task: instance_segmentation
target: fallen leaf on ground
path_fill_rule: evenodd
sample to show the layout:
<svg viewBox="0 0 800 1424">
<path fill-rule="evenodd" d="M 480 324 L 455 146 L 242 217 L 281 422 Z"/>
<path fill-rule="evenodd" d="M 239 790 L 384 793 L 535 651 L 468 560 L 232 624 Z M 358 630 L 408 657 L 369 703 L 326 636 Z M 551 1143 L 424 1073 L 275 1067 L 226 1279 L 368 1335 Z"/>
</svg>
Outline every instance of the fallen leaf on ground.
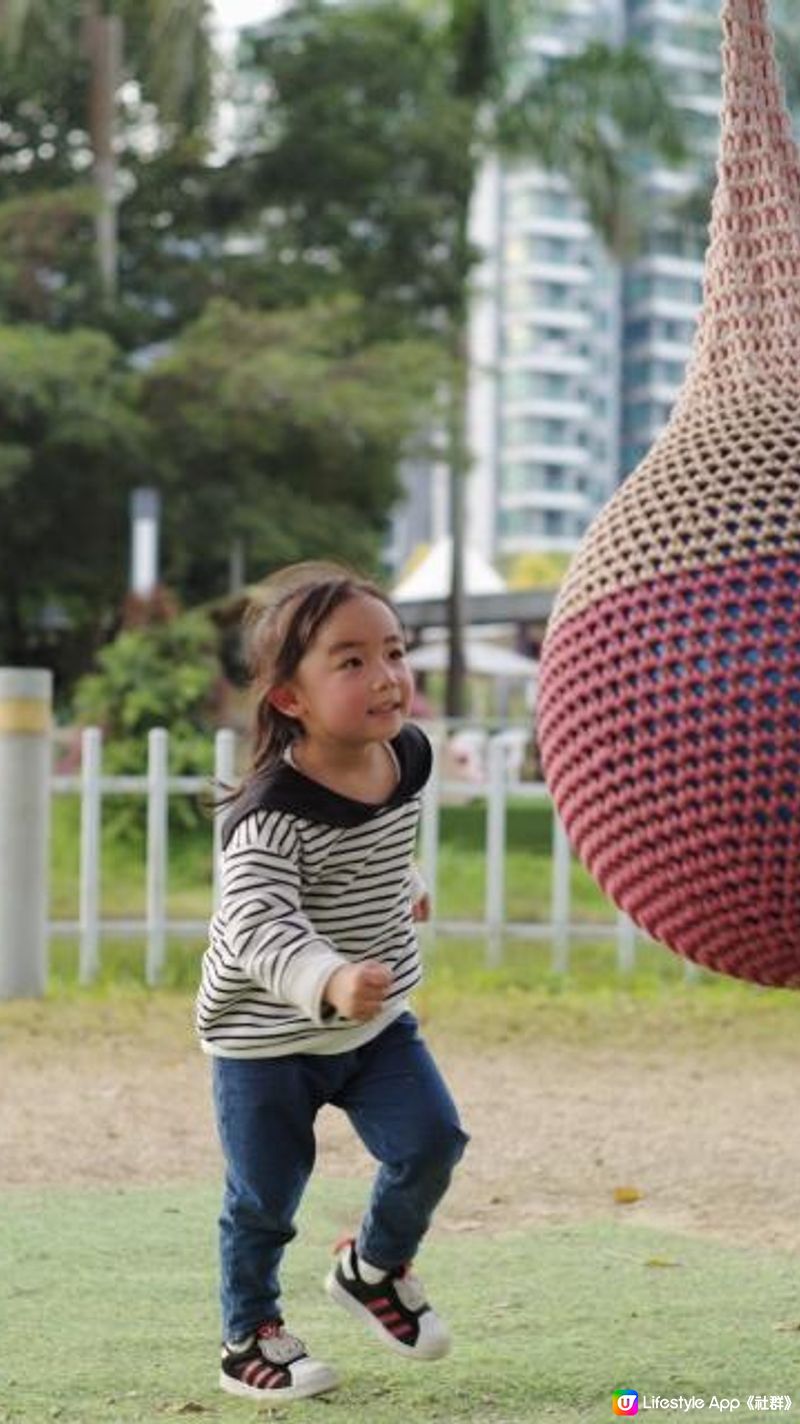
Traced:
<svg viewBox="0 0 800 1424">
<path fill-rule="evenodd" d="M 632 1204 L 642 1199 L 643 1194 L 638 1188 L 631 1186 L 619 1186 L 614 1189 L 613 1196 L 614 1202 L 618 1204 Z"/>
</svg>

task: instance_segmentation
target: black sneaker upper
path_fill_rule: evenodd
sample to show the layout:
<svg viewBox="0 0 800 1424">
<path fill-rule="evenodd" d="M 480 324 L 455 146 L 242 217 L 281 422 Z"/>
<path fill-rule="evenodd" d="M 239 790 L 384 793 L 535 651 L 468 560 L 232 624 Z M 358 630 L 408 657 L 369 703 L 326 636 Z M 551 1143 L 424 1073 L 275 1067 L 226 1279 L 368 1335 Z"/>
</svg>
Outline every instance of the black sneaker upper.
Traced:
<svg viewBox="0 0 800 1424">
<path fill-rule="evenodd" d="M 418 1307 L 413 1308 L 406 1304 L 398 1293 L 397 1283 L 402 1280 L 406 1268 L 402 1267 L 388 1273 L 376 1283 L 366 1282 L 360 1274 L 357 1252 L 353 1243 L 348 1248 L 347 1264 L 349 1269 L 345 1271 L 343 1256 L 339 1258 L 335 1268 L 335 1277 L 338 1284 L 371 1313 L 387 1332 L 404 1345 L 413 1348 L 419 1338 L 421 1317 L 431 1308 L 424 1300 Z"/>
<path fill-rule="evenodd" d="M 305 1347 L 301 1341 L 285 1332 L 277 1333 L 273 1327 L 282 1325 L 282 1321 L 265 1323 L 253 1334 L 238 1342 L 223 1342 L 221 1357 L 221 1367 L 224 1373 L 255 1388 L 273 1389 L 289 1387 L 292 1383 L 291 1365 L 306 1357 Z"/>
</svg>

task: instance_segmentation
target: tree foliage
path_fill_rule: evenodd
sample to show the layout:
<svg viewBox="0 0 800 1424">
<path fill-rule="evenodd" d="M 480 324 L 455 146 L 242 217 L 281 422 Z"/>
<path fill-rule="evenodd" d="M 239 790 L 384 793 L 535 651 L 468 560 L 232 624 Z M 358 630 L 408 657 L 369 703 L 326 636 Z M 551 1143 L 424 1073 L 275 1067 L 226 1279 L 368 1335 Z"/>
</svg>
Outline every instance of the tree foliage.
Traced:
<svg viewBox="0 0 800 1424">
<path fill-rule="evenodd" d="M 145 628 L 124 632 L 98 653 L 96 670 L 82 679 L 76 688 L 75 711 L 82 723 L 102 727 L 105 741 L 104 769 L 113 774 L 141 774 L 147 763 L 147 733 L 158 726 L 170 729 L 169 768 L 172 775 L 210 775 L 213 769 L 210 733 L 214 725 L 214 708 L 219 679 L 218 638 L 210 619 L 197 610 Z M 125 797 L 106 820 L 112 832 L 125 837 L 143 829 L 145 815 L 144 806 Z M 197 804 L 182 797 L 170 813 L 188 827 L 196 823 L 202 813 Z"/>
<path fill-rule="evenodd" d="M 128 741 L 135 744 L 138 761 L 126 760 L 124 770 L 141 770 L 144 743 L 150 729 L 167 725 L 183 743 L 193 742 L 200 734 L 206 739 L 213 722 L 213 704 L 218 675 L 215 631 L 211 622 L 202 612 L 191 612 L 147 627 L 123 632 L 97 655 L 97 670 L 81 680 L 76 693 L 76 711 L 84 723 L 101 726 L 109 739 L 119 746 Z"/>
<path fill-rule="evenodd" d="M 166 490 L 166 540 L 169 551 L 168 577 L 191 598 L 208 597 L 224 585 L 229 547 L 234 538 L 246 542 L 249 566 L 261 572 L 288 559 L 338 554 L 359 564 L 374 567 L 388 512 L 397 493 L 397 468 L 404 449 L 416 434 L 441 368 L 436 348 L 421 341 L 363 343 L 361 308 L 353 300 L 319 303 L 291 311 L 247 312 L 228 302 L 215 302 L 183 336 L 172 353 L 145 376 L 141 408 L 157 433 L 160 477 Z"/>
<path fill-rule="evenodd" d="M 0 657 L 7 663 L 55 661 L 59 672 L 70 672 L 109 632 L 124 589 L 127 560 L 127 491 L 150 466 L 148 428 L 134 408 L 130 377 L 120 366 L 115 348 L 104 334 L 87 330 L 58 335 L 35 327 L 0 327 Z M 62 665 L 51 642 L 60 628 Z"/>
<path fill-rule="evenodd" d="M 98 282 L 93 237 L 95 217 L 84 0 L 17 0 L 0 9 L 0 425 L 0 652 L 6 657 L 51 661 L 68 677 L 116 625 L 125 585 L 128 489 L 135 483 L 157 484 L 164 492 L 163 574 L 185 602 L 210 599 L 226 590 L 231 546 L 244 544 L 251 576 L 294 558 L 335 554 L 374 568 L 397 484 L 397 465 L 433 414 L 447 432 L 454 475 L 466 466 L 463 414 L 465 331 L 474 253 L 468 241 L 468 210 L 483 155 L 498 140 L 571 174 L 607 239 L 620 247 L 622 199 L 633 176 L 625 149 L 634 132 L 664 146 L 670 119 L 657 78 L 631 54 L 592 49 L 543 74 L 524 74 L 514 59 L 529 8 L 525 0 L 296 0 L 242 48 L 238 120 L 230 155 L 211 152 L 209 119 L 212 90 L 208 0 L 101 0 L 125 22 L 125 81 L 118 107 L 119 283 L 113 306 Z"/>
<path fill-rule="evenodd" d="M 210 27 L 211 7 L 209 0 L 103 0 L 93 5 L 84 0 L 7 0 L 0 10 L 0 112 L 11 129 L 4 136 L 17 161 L 5 169 L 5 180 L 15 177 L 20 186 L 39 187 L 46 170 L 60 181 L 85 168 L 88 154 L 91 61 L 88 23 L 92 12 L 118 16 L 123 29 L 122 79 L 133 85 L 127 100 L 139 118 L 145 113 L 161 147 L 193 141 L 204 136 L 212 105 L 213 64 Z"/>
<path fill-rule="evenodd" d="M 262 104 L 253 107 L 245 142 L 246 166 L 264 205 L 260 230 L 266 261 L 296 268 L 312 291 L 328 293 L 343 284 L 363 296 L 371 327 L 384 332 L 402 326 L 434 325 L 463 302 L 464 265 L 452 259 L 463 239 L 464 216 L 474 180 L 473 124 L 470 106 L 453 93 L 445 35 L 403 5 L 360 3 L 332 7 L 319 0 L 298 0 L 262 33 L 249 37 L 241 66 L 253 76 L 268 76 L 270 86 Z"/>
<path fill-rule="evenodd" d="M 161 338 L 197 314 L 214 288 L 207 266 L 197 263 L 198 247 L 217 257 L 221 243 L 208 237 L 220 215 L 209 196 L 216 175 L 210 165 L 207 129 L 211 111 L 212 64 L 208 0 L 116 0 L 97 8 L 117 14 L 124 25 L 123 80 L 115 126 L 124 272 L 120 305 L 110 311 L 100 288 L 92 230 L 98 197 L 92 185 L 91 72 L 86 0 L 20 0 L 0 8 L 0 229 L 5 237 L 0 273 L 0 320 L 39 320 L 60 330 L 75 324 L 105 328 L 126 347 Z"/>
</svg>

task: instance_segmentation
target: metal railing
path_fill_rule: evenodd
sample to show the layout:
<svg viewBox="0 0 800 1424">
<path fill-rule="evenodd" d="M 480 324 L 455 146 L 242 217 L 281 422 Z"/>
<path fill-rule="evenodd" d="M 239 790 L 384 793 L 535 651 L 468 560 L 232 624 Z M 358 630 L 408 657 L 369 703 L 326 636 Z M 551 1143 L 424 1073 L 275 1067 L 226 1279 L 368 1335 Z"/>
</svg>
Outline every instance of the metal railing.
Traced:
<svg viewBox="0 0 800 1424">
<path fill-rule="evenodd" d="M 625 973 L 635 964 L 636 931 L 631 921 L 609 905 L 609 920 L 584 923 L 573 921 L 571 889 L 572 853 L 561 821 L 553 807 L 549 918 L 534 921 L 508 920 L 506 909 L 506 838 L 508 797 L 551 802 L 544 782 L 523 780 L 514 769 L 509 729 L 488 734 L 482 776 L 467 781 L 449 776 L 442 751 L 447 732 L 433 729 L 434 768 L 423 799 L 418 859 L 431 899 L 431 919 L 423 929 L 425 937 L 454 934 L 483 936 L 489 963 L 501 961 L 504 937 L 549 941 L 552 947 L 552 969 L 561 975 L 568 969 L 573 938 L 615 939 L 617 967 Z M 169 733 L 163 728 L 149 733 L 146 770 L 140 775 L 110 775 L 103 772 L 101 731 L 89 727 L 82 732 L 80 772 L 52 776 L 52 793 L 80 795 L 79 919 L 53 921 L 49 925 L 50 935 L 77 937 L 79 947 L 79 978 L 88 983 L 99 973 L 102 937 L 140 936 L 145 940 L 145 974 L 148 983 L 157 983 L 163 971 L 168 937 L 202 937 L 209 920 L 173 918 L 168 914 L 169 798 L 176 794 L 196 796 L 209 792 L 209 777 L 169 775 Z M 101 911 L 101 853 L 103 797 L 129 794 L 147 798 L 145 913 L 142 918 L 104 918 Z M 443 919 L 438 912 L 441 807 L 448 798 L 486 801 L 485 878 L 482 919 Z M 214 782 L 227 786 L 235 782 L 236 736 L 231 730 L 219 730 L 214 741 Z M 208 835 L 213 838 L 213 880 L 208 913 L 220 900 L 220 819 L 217 815 Z"/>
</svg>

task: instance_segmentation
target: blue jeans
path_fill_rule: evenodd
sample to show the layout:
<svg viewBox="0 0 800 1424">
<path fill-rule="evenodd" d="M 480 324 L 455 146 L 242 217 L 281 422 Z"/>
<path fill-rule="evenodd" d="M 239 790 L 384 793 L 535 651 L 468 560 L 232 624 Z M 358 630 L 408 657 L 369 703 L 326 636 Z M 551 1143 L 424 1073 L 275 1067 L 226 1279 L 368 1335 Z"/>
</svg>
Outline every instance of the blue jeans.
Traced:
<svg viewBox="0 0 800 1424">
<path fill-rule="evenodd" d="M 215 1058 L 212 1063 L 217 1125 L 228 1171 L 220 1222 L 221 1296 L 224 1339 L 239 1340 L 264 1321 L 281 1313 L 278 1271 L 284 1247 L 295 1236 L 294 1217 L 315 1160 L 314 1119 L 326 1102 L 344 1109 L 368 1150 L 380 1164 L 358 1238 L 358 1249 L 371 1264 L 390 1269 L 412 1259 L 468 1141 L 448 1090 L 409 1013 L 402 1014 L 370 1043 L 336 1055 L 295 1054 L 281 1057 L 247 1059 Z"/>
</svg>

